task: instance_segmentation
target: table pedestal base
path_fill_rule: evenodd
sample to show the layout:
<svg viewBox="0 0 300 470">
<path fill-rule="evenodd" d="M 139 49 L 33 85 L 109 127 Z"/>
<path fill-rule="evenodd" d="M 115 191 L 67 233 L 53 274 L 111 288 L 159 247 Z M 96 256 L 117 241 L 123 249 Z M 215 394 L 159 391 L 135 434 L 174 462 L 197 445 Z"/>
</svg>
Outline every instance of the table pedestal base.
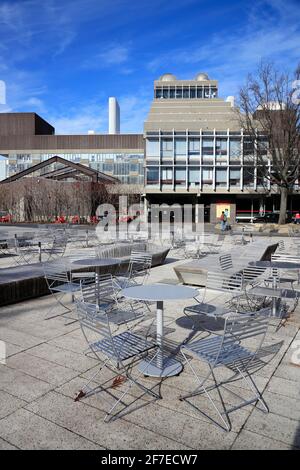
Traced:
<svg viewBox="0 0 300 470">
<path fill-rule="evenodd" d="M 151 359 L 141 361 L 138 367 L 139 371 L 143 373 L 145 376 L 158 377 L 169 377 L 177 375 L 183 370 L 183 366 L 180 362 L 173 358 L 165 356 L 159 363 L 158 359 L 154 359 L 151 363 L 149 363 Z"/>
</svg>

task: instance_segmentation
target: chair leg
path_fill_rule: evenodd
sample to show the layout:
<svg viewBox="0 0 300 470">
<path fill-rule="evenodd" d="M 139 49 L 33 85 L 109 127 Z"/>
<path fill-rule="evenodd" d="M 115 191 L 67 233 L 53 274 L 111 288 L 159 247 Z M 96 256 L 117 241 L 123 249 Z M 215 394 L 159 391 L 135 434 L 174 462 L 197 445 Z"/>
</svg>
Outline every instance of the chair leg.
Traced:
<svg viewBox="0 0 300 470">
<path fill-rule="evenodd" d="M 180 396 L 180 401 L 187 401 L 187 399 L 201 394 L 205 394 L 209 401 L 212 405 L 223 424 L 223 425 L 219 423 L 211 417 L 188 401 L 189 405 L 196 409 L 198 412 L 207 418 L 214 424 L 223 430 L 229 432 L 232 426 L 226 409 L 222 398 L 221 400 L 223 411 L 221 412 L 214 402 L 209 392 L 209 391 L 218 387 L 212 367 L 209 365 L 210 369 L 207 375 L 201 380 L 195 371 L 191 363 L 187 358 L 183 351 L 181 352 L 186 362 L 192 371 L 193 375 L 195 376 L 196 380 L 199 384 L 193 392 Z M 204 385 L 211 375 L 214 380 L 215 384 L 207 389 Z M 218 389 L 219 396 L 220 396 L 220 392 Z M 226 419 L 222 416 L 225 415 Z"/>
<path fill-rule="evenodd" d="M 118 399 L 107 413 L 104 419 L 104 422 L 109 422 L 113 419 L 115 419 L 120 412 L 111 417 L 111 414 L 113 411 L 129 392 L 131 388 L 134 384 L 141 388 L 144 392 L 149 394 L 153 397 L 157 399 L 161 399 L 161 396 L 156 393 L 151 389 L 147 388 L 137 381 L 137 379 L 143 375 L 146 370 L 148 366 L 156 357 L 159 351 L 159 349 L 153 356 L 150 361 L 146 364 L 144 369 L 138 374 L 136 378 L 131 377 L 131 375 L 126 372 L 126 374 L 129 379 L 128 385 L 124 391 L 119 399 Z"/>
</svg>

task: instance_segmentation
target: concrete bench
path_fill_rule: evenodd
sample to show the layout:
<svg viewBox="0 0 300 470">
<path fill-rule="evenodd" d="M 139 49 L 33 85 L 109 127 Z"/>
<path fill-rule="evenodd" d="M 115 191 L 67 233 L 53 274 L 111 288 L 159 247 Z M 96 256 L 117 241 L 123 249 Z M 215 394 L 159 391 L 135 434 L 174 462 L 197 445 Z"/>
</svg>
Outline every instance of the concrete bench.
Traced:
<svg viewBox="0 0 300 470">
<path fill-rule="evenodd" d="M 222 271 L 219 261 L 220 254 L 211 254 L 200 260 L 193 260 L 182 264 L 174 268 L 177 277 L 181 283 L 202 286 L 206 285 L 207 272 L 210 271 L 217 272 Z M 236 272 L 247 266 L 249 261 L 267 260 L 271 260 L 271 254 L 275 252 L 278 244 L 270 241 L 258 240 L 246 245 L 233 248 L 231 251 L 226 253 L 222 252 L 222 255 L 227 254 L 231 254 L 233 262 L 233 271 Z"/>
<path fill-rule="evenodd" d="M 43 266 L 39 263 L 32 264 L 0 269 L 0 306 L 8 305 L 33 298 L 49 294 L 48 288 L 44 276 Z M 157 266 L 164 263 L 170 248 L 164 248 L 154 245 L 146 243 L 138 244 L 132 243 L 130 244 L 122 244 L 109 247 L 103 249 L 102 257 L 110 258 L 111 257 L 120 259 L 120 265 L 116 265 L 107 267 L 100 267 L 100 274 L 110 273 L 114 274 L 118 272 L 122 273 L 126 271 L 129 264 L 131 249 L 152 252 L 152 267 Z M 95 267 L 91 267 L 77 268 L 73 272 L 88 271 L 94 271 Z"/>
</svg>

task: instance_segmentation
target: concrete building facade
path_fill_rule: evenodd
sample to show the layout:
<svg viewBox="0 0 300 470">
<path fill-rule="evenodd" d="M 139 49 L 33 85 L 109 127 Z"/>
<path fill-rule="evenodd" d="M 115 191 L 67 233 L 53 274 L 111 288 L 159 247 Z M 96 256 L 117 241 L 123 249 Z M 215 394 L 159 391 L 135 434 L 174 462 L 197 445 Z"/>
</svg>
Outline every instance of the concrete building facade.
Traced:
<svg viewBox="0 0 300 470">
<path fill-rule="evenodd" d="M 177 80 L 173 74 L 165 74 L 154 82 L 154 96 L 150 110 L 144 125 L 145 151 L 145 197 L 148 203 L 179 203 L 204 204 L 207 221 L 216 222 L 222 210 L 228 208 L 232 222 L 238 217 L 249 217 L 279 208 L 279 197 L 266 179 L 261 176 L 255 162 L 255 153 L 258 146 L 265 154 L 266 160 L 271 170 L 271 163 L 268 153 L 266 137 L 258 134 L 257 143 L 245 135 L 242 129 L 233 97 L 229 97 L 225 100 L 218 97 L 218 81 L 210 80 L 206 73 L 200 73 L 192 80 Z"/>
</svg>

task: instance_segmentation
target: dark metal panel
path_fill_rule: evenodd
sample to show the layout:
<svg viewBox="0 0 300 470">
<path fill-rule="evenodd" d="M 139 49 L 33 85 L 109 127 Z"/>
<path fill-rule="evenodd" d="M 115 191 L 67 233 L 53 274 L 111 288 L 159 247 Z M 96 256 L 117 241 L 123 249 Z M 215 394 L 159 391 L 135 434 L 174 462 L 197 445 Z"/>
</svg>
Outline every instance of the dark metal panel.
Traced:
<svg viewBox="0 0 300 470">
<path fill-rule="evenodd" d="M 4 136 L 0 134 L 0 152 L 3 150 L 39 150 L 43 151 L 70 150 L 75 149 L 82 150 L 97 149 L 95 150 L 107 149 L 111 150 L 130 149 L 139 152 L 143 151 L 144 147 L 143 134 L 137 134 L 103 135 L 18 135 Z"/>
</svg>

